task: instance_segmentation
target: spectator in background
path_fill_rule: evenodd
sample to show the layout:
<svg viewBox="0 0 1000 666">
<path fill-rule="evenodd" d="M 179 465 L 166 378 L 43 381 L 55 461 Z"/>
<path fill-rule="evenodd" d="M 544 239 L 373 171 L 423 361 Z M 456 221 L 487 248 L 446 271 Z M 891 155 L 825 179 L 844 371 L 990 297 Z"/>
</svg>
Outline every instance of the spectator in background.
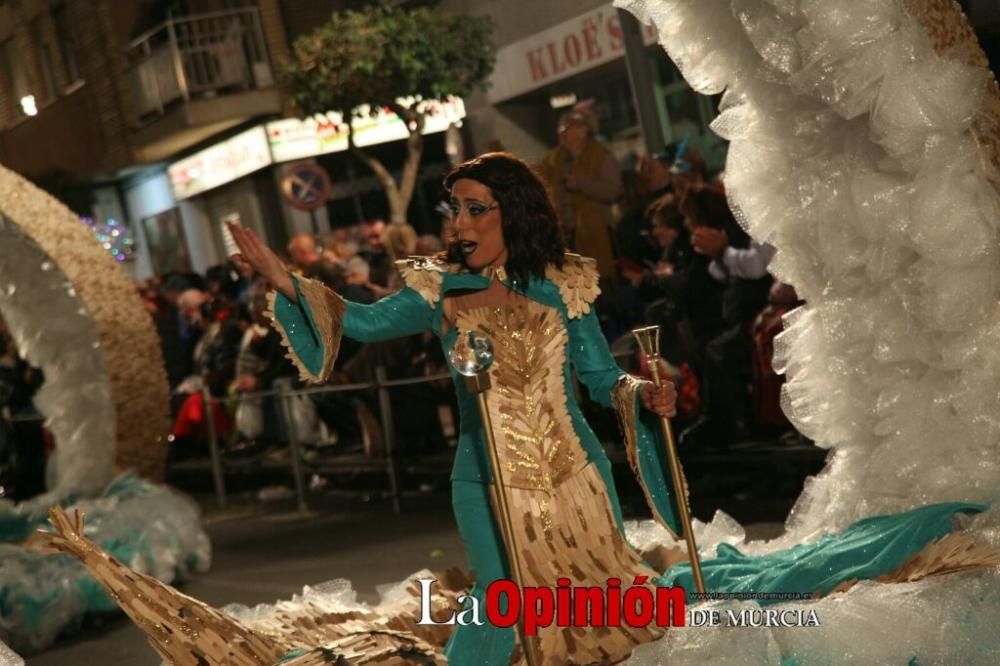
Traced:
<svg viewBox="0 0 1000 666">
<path fill-rule="evenodd" d="M 235 374 L 236 359 L 242 335 L 242 329 L 232 304 L 224 298 L 212 300 L 206 292 L 199 290 L 189 290 L 180 295 L 179 304 L 182 316 L 193 329 L 201 330 L 193 355 L 193 373 L 177 386 L 176 393 L 181 403 L 171 433 L 174 440 L 169 453 L 174 460 L 203 452 L 208 437 L 206 408 L 211 408 L 216 432 L 222 438 L 229 429 L 230 419 L 214 397 L 209 406 L 204 405 L 201 392 L 206 386 L 212 396 L 224 396 Z"/>
<path fill-rule="evenodd" d="M 172 389 L 193 372 L 193 351 L 201 334 L 201 329 L 192 325 L 190 319 L 183 316 L 179 303 L 181 294 L 189 290 L 200 291 L 205 290 L 205 280 L 195 273 L 174 273 L 164 276 L 162 282 L 162 293 L 167 311 L 156 321 L 161 340 L 161 348 L 167 369 L 169 385 Z"/>
<path fill-rule="evenodd" d="M 673 175 L 670 168 L 674 161 L 677 150 L 668 147 L 665 151 L 649 156 L 641 156 L 638 161 L 635 173 L 634 198 L 631 204 L 626 207 L 616 227 L 616 245 L 621 263 L 629 262 L 640 267 L 648 261 L 658 261 L 660 249 L 650 242 L 651 225 L 648 213 L 652 204 L 673 190 Z"/>
<path fill-rule="evenodd" d="M 241 394 L 270 390 L 278 377 L 295 378 L 297 374 L 281 343 L 280 334 L 270 325 L 267 309 L 266 297 L 267 287 L 262 284 L 254 287 L 248 302 L 249 313 L 252 319 L 242 337 L 236 359 L 235 376 L 230 387 L 230 393 Z M 274 396 L 259 398 L 242 398 L 237 404 L 234 417 L 236 429 L 252 450 L 263 440 L 275 440 L 280 436 L 274 425 L 280 422 L 278 404 Z"/>
<path fill-rule="evenodd" d="M 389 259 L 383 243 L 383 237 L 386 227 L 385 221 L 376 220 L 362 225 L 362 230 L 365 234 L 365 245 L 359 252 L 359 256 L 367 262 L 369 274 L 367 278 L 371 283 L 380 287 L 388 287 L 388 282 L 391 274 L 395 271 L 395 267 Z"/>
<path fill-rule="evenodd" d="M 19 354 L 14 340 L 7 329 L 4 321 L 0 318 L 0 486 L 7 497 L 21 502 L 45 492 L 46 443 L 43 419 L 16 419 L 13 417 L 37 415 L 33 403 L 34 396 L 45 380 L 42 371 L 32 366 Z"/>
<path fill-rule="evenodd" d="M 684 222 L 684 217 L 681 213 L 675 195 L 667 193 L 648 206 L 646 216 L 650 224 L 649 236 L 656 250 L 656 263 L 647 260 L 645 266 L 638 266 L 631 262 L 623 262 L 623 275 L 632 282 L 634 286 L 640 289 L 643 300 L 647 301 L 662 297 L 665 290 L 676 292 L 678 286 L 671 281 L 675 274 L 683 272 L 690 262 L 692 250 L 689 233 Z"/>
<path fill-rule="evenodd" d="M 348 300 L 364 304 L 372 303 L 376 298 L 374 293 L 366 287 L 364 279 L 352 281 L 351 271 L 360 271 L 366 264 L 356 256 L 346 263 L 330 261 L 323 259 L 307 267 L 303 274 L 306 277 L 318 280 Z M 361 263 L 351 265 L 356 258 Z"/>
<path fill-rule="evenodd" d="M 688 140 L 684 139 L 679 143 L 672 163 L 669 168 L 672 175 L 672 181 L 673 189 L 682 200 L 689 191 L 700 191 L 705 190 L 724 197 L 725 193 L 721 180 L 708 178 L 707 163 L 701 154 L 689 146 Z"/>
<path fill-rule="evenodd" d="M 762 426 L 787 430 L 792 426 L 780 406 L 780 395 L 784 377 L 775 372 L 772 364 L 774 352 L 774 339 L 783 329 L 783 316 L 802 303 L 792 286 L 775 280 L 769 293 L 769 304 L 756 318 L 753 329 L 753 410 L 755 423 Z"/>
<path fill-rule="evenodd" d="M 723 196 L 708 188 L 696 189 L 688 188 L 680 206 L 691 229 L 692 245 L 698 255 L 709 261 L 705 269 L 710 280 L 721 287 L 721 328 L 705 345 L 702 372 L 702 413 L 698 420 L 681 434 L 682 444 L 725 447 L 748 434 L 749 398 L 747 388 L 751 380 L 751 323 L 765 305 L 772 279 L 767 272 L 767 265 L 774 253 L 773 248 L 754 243 L 735 221 Z M 708 291 L 702 274 L 694 284 L 704 291 Z M 689 298 L 698 296 L 688 293 Z"/>
<path fill-rule="evenodd" d="M 337 433 L 339 451 L 357 447 L 379 445 L 382 438 L 372 411 L 378 406 L 364 402 L 367 396 L 354 393 L 336 392 L 321 392 L 310 395 L 316 416 L 331 430 Z M 304 273 L 305 277 L 318 280 L 348 301 L 369 305 L 376 300 L 375 294 L 366 286 L 367 280 L 358 280 L 359 276 L 367 277 L 367 263 L 359 257 L 354 257 L 346 263 L 331 262 L 324 260 L 313 264 Z M 367 374 L 367 358 L 361 352 L 366 346 L 362 343 L 344 336 L 335 365 L 335 371 L 331 376 L 330 384 L 351 382 L 354 378 L 351 373 L 354 368 L 364 368 Z M 360 262 L 351 269 L 351 262 Z"/>
<path fill-rule="evenodd" d="M 682 306 L 684 277 L 691 262 L 692 252 L 689 234 L 675 196 L 669 192 L 648 206 L 648 217 L 651 222 L 650 236 L 658 249 L 658 260 L 640 267 L 627 260 L 622 263 L 623 276 L 631 282 L 632 290 L 627 293 L 645 306 L 642 315 L 642 323 L 661 326 L 663 338 L 663 356 L 672 364 L 677 365 L 689 359 L 690 353 L 687 342 L 683 343 L 680 328 L 683 313 Z"/>
<path fill-rule="evenodd" d="M 396 261 L 415 255 L 418 237 L 414 228 L 406 223 L 394 223 L 384 227 L 380 245 L 386 264 L 391 267 L 384 285 L 380 284 L 362 271 L 350 267 L 346 276 L 349 283 L 362 286 L 375 295 L 376 299 L 381 298 L 397 291 L 403 286 L 401 277 L 395 265 Z"/>
<path fill-rule="evenodd" d="M 249 282 L 243 278 L 235 262 L 230 261 L 225 264 L 213 266 L 207 269 L 205 278 L 207 290 L 212 299 L 224 298 L 231 304 L 239 304 L 245 301 L 244 294 L 249 286 Z"/>
<path fill-rule="evenodd" d="M 539 171 L 549 186 L 568 247 L 573 251 L 596 260 L 600 274 L 604 279 L 615 274 L 614 256 L 611 240 L 613 221 L 611 206 L 621 197 L 623 190 L 618 164 L 611 152 L 597 141 L 597 118 L 589 108 L 578 107 L 561 117 L 558 129 L 559 145 L 547 154 L 539 166 Z"/>
<path fill-rule="evenodd" d="M 299 233 L 292 237 L 288 244 L 287 249 L 288 253 L 295 268 L 301 271 L 321 258 L 318 244 L 315 237 L 311 234 L 307 233 Z"/>
</svg>

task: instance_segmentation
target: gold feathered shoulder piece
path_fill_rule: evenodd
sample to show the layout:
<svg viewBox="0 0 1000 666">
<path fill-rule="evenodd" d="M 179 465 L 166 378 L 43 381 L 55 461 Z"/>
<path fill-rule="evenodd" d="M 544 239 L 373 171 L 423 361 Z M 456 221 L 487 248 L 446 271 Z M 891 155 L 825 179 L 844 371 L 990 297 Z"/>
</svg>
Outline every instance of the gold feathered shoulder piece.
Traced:
<svg viewBox="0 0 1000 666">
<path fill-rule="evenodd" d="M 567 309 L 569 319 L 578 318 L 589 313 L 593 303 L 601 292 L 598 284 L 599 278 L 596 260 L 571 253 L 566 253 L 562 269 L 549 265 L 546 270 L 546 278 L 555 284 L 561 293 L 562 299 Z"/>
<path fill-rule="evenodd" d="M 428 303 L 431 307 L 435 306 L 440 299 L 443 273 L 459 271 L 460 266 L 446 262 L 442 256 L 412 256 L 405 259 L 396 261 L 395 265 L 401 276 L 405 285 L 417 291 Z"/>
</svg>

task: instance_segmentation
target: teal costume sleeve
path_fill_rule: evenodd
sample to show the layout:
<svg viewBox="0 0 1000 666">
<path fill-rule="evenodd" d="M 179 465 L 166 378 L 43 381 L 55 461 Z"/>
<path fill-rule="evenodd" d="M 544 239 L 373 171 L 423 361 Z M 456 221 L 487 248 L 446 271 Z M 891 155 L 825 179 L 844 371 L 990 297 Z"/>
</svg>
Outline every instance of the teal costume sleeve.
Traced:
<svg viewBox="0 0 1000 666">
<path fill-rule="evenodd" d="M 658 417 L 642 407 L 638 392 L 642 382 L 625 373 L 618 365 L 611 353 L 592 308 L 586 315 L 570 320 L 569 327 L 571 359 L 580 380 L 587 388 L 592 399 L 605 406 L 615 404 L 623 430 L 628 457 L 633 470 L 643 490 L 651 510 L 658 521 L 677 535 L 682 534 L 675 504 L 676 495 L 671 483 L 665 443 L 663 439 Z"/>
<path fill-rule="evenodd" d="M 409 287 L 367 306 L 347 301 L 318 282 L 293 276 L 297 296 L 297 303 L 278 293 L 272 293 L 270 300 L 271 318 L 303 379 L 314 382 L 323 382 L 329 376 L 338 353 L 342 334 L 363 342 L 381 341 L 414 334 L 430 327 L 433 310 L 425 299 Z"/>
<path fill-rule="evenodd" d="M 624 373 L 613 357 L 600 327 L 598 319 L 592 307 L 587 313 L 579 317 L 570 319 L 568 325 L 570 352 L 570 358 L 579 379 L 587 388 L 591 399 L 605 407 L 611 406 L 612 390 Z"/>
<path fill-rule="evenodd" d="M 370 305 L 365 305 L 347 301 L 344 323 L 344 336 L 363 342 L 378 342 L 411 335 L 422 332 L 430 327 L 433 310 L 424 298 L 411 288 L 405 288 Z"/>
</svg>

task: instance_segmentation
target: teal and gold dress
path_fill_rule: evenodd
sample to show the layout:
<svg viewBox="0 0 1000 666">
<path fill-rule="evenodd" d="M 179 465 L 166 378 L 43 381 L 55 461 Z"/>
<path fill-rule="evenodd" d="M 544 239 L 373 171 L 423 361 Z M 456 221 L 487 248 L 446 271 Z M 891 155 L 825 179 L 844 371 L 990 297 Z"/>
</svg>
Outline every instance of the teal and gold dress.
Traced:
<svg viewBox="0 0 1000 666">
<path fill-rule="evenodd" d="M 605 586 L 609 578 L 621 579 L 623 588 L 643 576 L 647 587 L 676 585 L 692 590 L 690 565 L 682 561 L 657 572 L 626 541 L 608 459 L 582 415 L 571 384 L 574 372 L 597 402 L 617 407 L 629 459 L 656 520 L 676 534 L 679 530 L 655 415 L 640 408 L 637 393 L 641 382 L 620 370 L 609 352 L 592 309 L 598 290 L 594 262 L 569 254 L 561 268 L 550 266 L 543 279 L 516 286 L 500 269 L 477 275 L 432 258 L 415 258 L 399 263 L 406 287 L 368 307 L 348 302 L 318 283 L 296 278 L 297 303 L 277 294 L 270 300 L 274 322 L 305 378 L 321 382 L 331 371 L 342 335 L 365 341 L 383 340 L 431 329 L 448 351 L 461 332 L 478 331 L 491 337 L 495 353 L 488 399 L 524 585 L 553 587 L 562 576 L 576 586 Z M 220 612 L 124 565 L 84 535 L 82 515 L 69 516 L 57 508 L 50 519 L 56 532 L 38 532 L 30 540 L 32 547 L 74 555 L 143 631 L 162 659 L 177 666 L 258 666 L 265 663 L 298 666 L 351 663 L 508 664 L 515 653 L 515 630 L 488 624 L 461 626 L 417 624 L 419 593 L 412 578 L 402 583 L 411 594 L 370 609 L 342 601 L 337 593 L 305 590 L 303 596 L 242 612 Z M 1000 553 L 988 546 L 976 546 L 968 534 L 950 534 L 953 513 L 983 511 L 982 505 L 948 502 L 858 521 L 842 532 L 766 555 L 750 556 L 724 544 L 701 562 L 708 592 L 825 595 L 859 579 L 914 580 L 926 575 L 1000 564 Z M 509 576 L 509 567 L 491 507 L 491 475 L 475 398 L 456 380 L 462 417 L 460 439 L 453 474 L 453 507 L 475 579 L 472 591 L 482 609 L 488 583 Z M 626 658 L 636 646 L 661 636 L 660 627 L 557 627 L 540 627 L 535 646 L 543 664 L 613 663 Z M 431 602 L 436 618 L 455 612 L 469 581 L 449 571 Z"/>
<path fill-rule="evenodd" d="M 573 389 L 573 372 L 596 402 L 617 408 L 629 459 L 655 518 L 676 535 L 680 531 L 656 416 L 640 408 L 637 390 L 642 383 L 621 370 L 611 355 L 593 310 L 598 276 L 593 261 L 567 253 L 563 267 L 549 266 L 544 279 L 515 285 L 501 269 L 475 273 L 427 256 L 398 262 L 406 287 L 371 306 L 348 302 L 316 282 L 297 278 L 298 304 L 278 294 L 271 303 L 274 321 L 304 378 L 322 382 L 332 369 L 342 335 L 368 343 L 432 330 L 448 353 L 460 332 L 477 331 L 491 338 L 495 353 L 488 401 L 525 585 L 554 587 L 559 577 L 569 578 L 573 585 L 602 586 L 613 576 L 629 584 L 635 577 L 646 576 L 647 586 L 691 583 L 689 565 L 673 565 L 662 577 L 624 540 L 621 513 L 607 456 L 584 418 Z M 719 558 L 703 562 L 707 589 L 715 591 L 827 593 L 843 580 L 875 577 L 895 569 L 932 540 L 948 534 L 953 512 L 982 510 L 977 505 L 949 504 L 858 522 L 841 535 L 771 555 L 749 558 L 730 548 L 720 548 Z M 461 415 L 460 437 L 452 475 L 454 512 L 476 582 L 472 593 L 484 608 L 485 590 L 491 581 L 510 576 L 508 563 L 490 501 L 491 472 L 476 401 L 452 369 Z M 610 663 L 624 659 L 637 644 L 656 638 L 663 630 L 655 627 L 550 627 L 539 630 L 537 647 L 545 664 Z M 486 624 L 457 627 L 444 651 L 451 664 L 507 664 L 515 647 L 515 631 Z"/>
<path fill-rule="evenodd" d="M 594 262 L 568 254 L 561 269 L 550 265 L 545 279 L 515 286 L 502 270 L 473 273 L 433 258 L 415 258 L 399 263 L 406 288 L 368 307 L 348 302 L 317 283 L 297 279 L 298 305 L 278 294 L 273 303 L 273 318 L 304 378 L 323 382 L 334 363 L 341 334 L 368 343 L 432 330 L 448 352 L 461 332 L 480 331 L 492 340 L 496 357 L 490 370 L 493 388 L 487 397 L 505 480 L 526 585 L 553 586 L 559 577 L 569 577 L 575 585 L 606 585 L 607 578 L 645 576 L 651 586 L 656 574 L 623 539 L 621 514 L 608 457 L 584 418 L 573 389 L 573 370 L 598 404 L 615 404 L 626 421 L 635 425 L 641 417 L 635 398 L 639 382 L 621 370 L 610 353 L 592 306 L 599 292 Z M 491 471 L 476 402 L 452 368 L 461 416 L 460 436 L 452 475 L 454 512 L 476 581 L 473 593 L 482 603 L 488 583 L 508 576 L 506 557 L 489 501 Z M 540 649 L 547 663 L 615 661 L 625 657 L 635 645 L 659 635 L 659 629 L 602 630 L 600 640 L 587 639 L 597 632 L 584 628 L 540 631 Z M 629 456 L 658 515 L 676 533 L 677 523 L 658 445 L 647 428 L 629 439 Z M 514 631 L 488 625 L 459 627 L 445 651 L 452 663 L 507 663 L 514 646 Z"/>
</svg>

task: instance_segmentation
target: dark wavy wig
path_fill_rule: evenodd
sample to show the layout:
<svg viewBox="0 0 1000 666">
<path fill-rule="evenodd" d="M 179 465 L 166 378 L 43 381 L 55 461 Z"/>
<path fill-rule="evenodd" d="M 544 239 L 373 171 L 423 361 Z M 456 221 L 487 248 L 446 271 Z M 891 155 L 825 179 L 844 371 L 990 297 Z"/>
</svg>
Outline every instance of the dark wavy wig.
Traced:
<svg viewBox="0 0 1000 666">
<path fill-rule="evenodd" d="M 552 264 L 561 268 L 564 260 L 565 246 L 555 212 L 543 181 L 525 162 L 507 152 L 494 152 L 485 154 L 459 165 L 446 176 L 443 184 L 450 191 L 457 180 L 466 179 L 477 181 L 490 189 L 499 206 L 502 218 L 502 232 L 508 255 L 505 268 L 509 276 L 523 289 L 531 279 L 544 279 L 546 264 Z M 448 246 L 448 261 L 465 264 L 465 260 L 457 241 Z"/>
</svg>

